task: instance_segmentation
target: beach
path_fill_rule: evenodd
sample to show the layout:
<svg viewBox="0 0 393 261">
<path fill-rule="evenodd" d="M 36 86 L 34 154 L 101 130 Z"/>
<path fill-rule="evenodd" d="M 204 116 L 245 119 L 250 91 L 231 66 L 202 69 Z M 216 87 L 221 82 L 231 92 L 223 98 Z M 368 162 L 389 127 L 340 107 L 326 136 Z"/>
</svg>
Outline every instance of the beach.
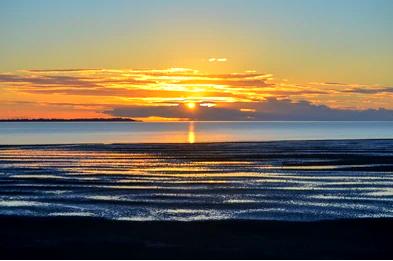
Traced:
<svg viewBox="0 0 393 261">
<path fill-rule="evenodd" d="M 296 0 L 250 0 L 244 1 L 208 0 L 124 1 L 32 0 L 24 1 L 0 0 L 0 259 L 156 259 L 393 259 L 393 1 L 383 0 Z"/>
<path fill-rule="evenodd" d="M 308 222 L 258 221 L 237 221 L 233 220 L 221 221 L 168 222 L 162 221 L 139 222 L 113 221 L 100 219 L 76 217 L 36 218 L 9 217 L 0 219 L 0 258 L 5 259 L 390 259 L 393 255 L 393 251 L 391 247 L 393 223 L 392 219 L 362 219 Z"/>
<path fill-rule="evenodd" d="M 159 258 L 292 258 L 392 258 L 391 241 L 393 206 L 393 140 L 338 140 L 173 144 L 98 144 L 20 145 L 0 145 L 0 254 L 1 258 Z"/>
</svg>

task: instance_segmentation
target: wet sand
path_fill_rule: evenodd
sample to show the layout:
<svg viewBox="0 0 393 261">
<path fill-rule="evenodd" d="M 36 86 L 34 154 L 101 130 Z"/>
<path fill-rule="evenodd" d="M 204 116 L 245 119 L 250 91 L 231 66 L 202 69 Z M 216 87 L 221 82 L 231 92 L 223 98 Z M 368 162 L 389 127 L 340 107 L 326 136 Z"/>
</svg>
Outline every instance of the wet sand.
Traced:
<svg viewBox="0 0 393 261">
<path fill-rule="evenodd" d="M 132 259 L 183 259 L 209 258 L 244 259 L 264 258 L 297 259 L 378 259 L 393 258 L 393 140 L 338 140 L 334 141 L 303 141 L 247 143 L 167 144 L 80 144 L 33 146 L 0 146 L 0 258 L 21 259 L 89 259 Z"/>
<path fill-rule="evenodd" d="M 393 140 L 338 140 L 334 141 L 307 141 L 244 143 L 170 144 L 84 144 L 29 146 L 0 146 L 0 215 L 37 216 L 86 216 L 118 220 L 139 221 L 189 221 L 235 219 L 301 221 L 313 221 L 331 219 L 371 218 L 393 217 Z"/>
<path fill-rule="evenodd" d="M 164 221 L 136 222 L 116 221 L 93 218 L 77 217 L 30 218 L 22 217 L 1 217 L 0 222 L 0 258 L 5 259 L 107 259 L 196 259 L 200 258 L 227 259 L 277 259 L 378 259 L 393 258 L 393 236 L 392 232 L 393 224 L 393 219 L 365 219 L 307 222 L 259 221 L 202 221 L 186 222 Z"/>
</svg>

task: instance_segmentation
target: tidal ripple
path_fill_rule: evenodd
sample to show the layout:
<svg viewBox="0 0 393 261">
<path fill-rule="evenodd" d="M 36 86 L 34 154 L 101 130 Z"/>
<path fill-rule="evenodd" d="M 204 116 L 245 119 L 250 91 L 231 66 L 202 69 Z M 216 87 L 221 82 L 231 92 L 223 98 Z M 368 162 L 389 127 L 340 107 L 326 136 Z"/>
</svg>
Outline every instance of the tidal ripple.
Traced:
<svg viewBox="0 0 393 261">
<path fill-rule="evenodd" d="M 345 218 L 380 217 L 393 217 L 393 140 L 344 140 L 338 141 L 292 141 L 248 143 L 166 144 L 100 144 L 0 146 L 0 215 L 51 216 L 92 216 L 124 220 L 178 220 L 233 219 L 315 220 Z"/>
</svg>

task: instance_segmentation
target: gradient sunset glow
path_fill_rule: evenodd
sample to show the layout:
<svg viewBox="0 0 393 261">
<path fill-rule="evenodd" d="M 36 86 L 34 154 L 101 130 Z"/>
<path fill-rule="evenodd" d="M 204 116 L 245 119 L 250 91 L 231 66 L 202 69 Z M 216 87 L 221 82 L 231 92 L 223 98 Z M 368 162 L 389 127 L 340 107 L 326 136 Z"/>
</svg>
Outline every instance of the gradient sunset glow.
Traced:
<svg viewBox="0 0 393 261">
<path fill-rule="evenodd" d="M 0 118 L 63 118 L 128 117 L 147 121 L 184 120 L 393 120 L 393 75 L 390 70 L 393 66 L 393 19 L 390 13 L 393 8 L 393 2 L 388 0 L 340 1 L 305 0 L 291 1 L 126 1 L 14 1 L 0 2 L 0 58 Z"/>
</svg>

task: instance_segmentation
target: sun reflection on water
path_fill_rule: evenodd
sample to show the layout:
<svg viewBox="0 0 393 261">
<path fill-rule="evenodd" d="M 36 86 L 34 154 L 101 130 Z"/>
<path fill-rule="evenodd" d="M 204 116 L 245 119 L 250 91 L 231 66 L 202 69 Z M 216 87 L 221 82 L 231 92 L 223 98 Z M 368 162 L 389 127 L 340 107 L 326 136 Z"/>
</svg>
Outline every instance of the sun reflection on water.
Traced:
<svg viewBox="0 0 393 261">
<path fill-rule="evenodd" d="M 194 126 L 194 122 L 190 122 L 189 124 L 188 133 L 188 142 L 191 144 L 195 143 L 195 135 Z"/>
</svg>

